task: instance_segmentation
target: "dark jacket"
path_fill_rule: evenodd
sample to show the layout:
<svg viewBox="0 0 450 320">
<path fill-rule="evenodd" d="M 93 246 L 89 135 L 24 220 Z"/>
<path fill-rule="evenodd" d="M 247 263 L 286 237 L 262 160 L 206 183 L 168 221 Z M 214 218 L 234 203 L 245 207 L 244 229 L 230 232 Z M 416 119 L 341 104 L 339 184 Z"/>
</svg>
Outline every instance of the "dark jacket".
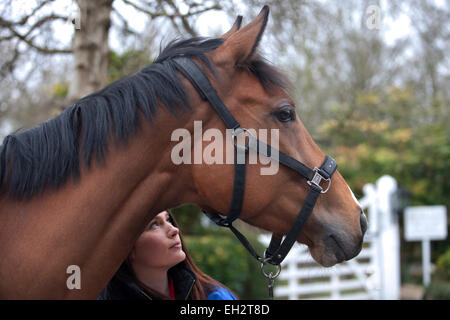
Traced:
<svg viewBox="0 0 450 320">
<path fill-rule="evenodd" d="M 98 300 L 152 300 L 152 298 L 139 287 L 135 282 L 125 262 L 119 269 L 111 280 L 107 285 L 98 298 Z M 175 294 L 175 300 L 190 300 L 190 294 L 196 281 L 195 275 L 187 266 L 183 261 L 169 270 L 169 276 L 172 280 L 174 284 Z"/>
</svg>

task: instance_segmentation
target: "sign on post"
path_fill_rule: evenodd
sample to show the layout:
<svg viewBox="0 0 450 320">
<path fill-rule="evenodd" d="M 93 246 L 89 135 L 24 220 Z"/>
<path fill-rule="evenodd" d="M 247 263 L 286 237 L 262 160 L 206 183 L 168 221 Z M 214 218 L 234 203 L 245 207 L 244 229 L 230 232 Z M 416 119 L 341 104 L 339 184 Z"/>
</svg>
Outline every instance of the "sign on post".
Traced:
<svg viewBox="0 0 450 320">
<path fill-rule="evenodd" d="M 421 241 L 425 239 L 432 240 L 442 240 L 447 238 L 447 227 L 446 206 L 418 206 L 416 207 L 407 207 L 405 210 L 405 239 L 408 241 Z"/>
<path fill-rule="evenodd" d="M 422 253 L 423 275 L 423 282 L 426 287 L 430 282 L 430 265 L 431 253 L 430 240 L 443 240 L 447 238 L 447 214 L 445 206 L 418 206 L 416 207 L 409 207 L 405 208 L 404 216 L 405 230 L 405 239 L 408 241 L 422 241 Z"/>
</svg>

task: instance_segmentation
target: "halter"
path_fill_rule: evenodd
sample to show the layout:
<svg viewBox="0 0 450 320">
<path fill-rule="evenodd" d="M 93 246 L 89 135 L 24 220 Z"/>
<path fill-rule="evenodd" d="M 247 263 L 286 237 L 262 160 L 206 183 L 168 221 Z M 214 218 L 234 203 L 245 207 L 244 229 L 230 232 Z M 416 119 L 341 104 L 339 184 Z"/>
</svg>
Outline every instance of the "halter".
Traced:
<svg viewBox="0 0 450 320">
<path fill-rule="evenodd" d="M 197 64 L 185 57 L 174 58 L 176 67 L 191 83 L 198 92 L 203 100 L 208 101 L 223 121 L 227 129 L 231 128 L 235 151 L 235 159 L 233 191 L 229 214 L 224 218 L 215 213 L 203 211 L 208 217 L 218 225 L 229 228 L 249 252 L 254 257 L 261 263 L 261 271 L 269 280 L 269 293 L 273 287 L 273 281 L 281 270 L 280 264 L 288 254 L 302 230 L 312 212 L 319 195 L 328 192 L 331 186 L 331 178 L 337 167 L 336 161 L 327 155 L 322 165 L 318 168 L 311 169 L 299 161 L 253 137 L 250 132 L 239 124 L 222 101 L 209 80 Z M 291 229 L 283 240 L 281 235 L 273 234 L 269 246 L 265 251 L 264 258 L 259 256 L 244 235 L 237 230 L 232 224 L 241 214 L 245 188 L 246 162 L 238 163 L 238 155 L 246 155 L 251 150 L 275 160 L 293 170 L 307 179 L 310 190 L 298 215 Z M 264 267 L 267 263 L 278 266 L 277 272 L 268 274 L 264 273 Z M 240 134 L 245 134 L 247 143 L 244 145 L 238 144 L 237 139 Z M 324 182 L 328 183 L 325 189 L 320 185 Z"/>
</svg>

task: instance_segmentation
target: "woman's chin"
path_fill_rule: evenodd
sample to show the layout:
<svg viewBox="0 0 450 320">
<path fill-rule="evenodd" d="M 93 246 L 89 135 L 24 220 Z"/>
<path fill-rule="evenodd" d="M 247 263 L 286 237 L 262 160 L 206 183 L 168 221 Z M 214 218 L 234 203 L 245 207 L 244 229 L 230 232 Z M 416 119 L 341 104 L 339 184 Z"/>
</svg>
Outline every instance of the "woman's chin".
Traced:
<svg viewBox="0 0 450 320">
<path fill-rule="evenodd" d="M 177 253 L 177 264 L 185 260 L 186 258 L 186 253 L 185 255 L 184 251 L 180 250 L 181 251 Z"/>
</svg>

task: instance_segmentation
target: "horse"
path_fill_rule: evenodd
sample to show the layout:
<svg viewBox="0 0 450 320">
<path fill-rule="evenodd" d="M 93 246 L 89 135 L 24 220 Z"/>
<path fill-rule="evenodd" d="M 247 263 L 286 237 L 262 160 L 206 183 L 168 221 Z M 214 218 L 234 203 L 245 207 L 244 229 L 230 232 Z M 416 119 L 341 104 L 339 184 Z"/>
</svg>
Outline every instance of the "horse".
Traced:
<svg viewBox="0 0 450 320">
<path fill-rule="evenodd" d="M 193 134 L 196 121 L 201 121 L 203 130 L 214 128 L 224 133 L 227 128 L 207 101 L 203 99 L 191 82 L 175 67 L 176 59 L 182 57 L 195 61 L 205 74 L 230 112 L 247 128 L 277 129 L 279 133 L 279 150 L 311 167 L 319 166 L 325 156 L 312 139 L 296 112 L 296 106 L 287 93 L 290 85 L 286 76 L 258 53 L 258 47 L 268 20 L 269 9 L 266 5 L 254 20 L 241 29 L 242 16 L 238 18 L 230 30 L 219 38 L 203 38 L 179 39 L 169 43 L 154 62 L 133 75 L 121 79 L 94 93 L 80 99 L 65 109 L 62 113 L 31 129 L 11 134 L 5 138 L 0 150 L 0 299 L 95 299 L 122 263 L 146 225 L 154 216 L 165 209 L 191 203 L 210 211 L 226 215 L 231 200 L 233 187 L 233 164 L 201 163 L 177 165 L 171 156 L 175 143 L 171 134 L 179 128 Z M 295 240 L 308 246 L 312 257 L 323 266 L 331 266 L 354 257 L 360 252 L 366 225 L 362 210 L 343 177 L 337 171 L 329 181 L 333 185 L 326 194 L 321 195 L 304 229 Z M 248 166 L 240 219 L 247 223 L 280 235 L 286 235 L 308 193 L 307 181 L 288 168 L 281 166 L 276 174 L 260 175 L 261 163 Z M 70 266 L 78 266 L 80 273 L 80 286 L 75 289 L 68 286 Z M 208 144 L 203 139 L 193 139 L 191 149 Z"/>
</svg>

